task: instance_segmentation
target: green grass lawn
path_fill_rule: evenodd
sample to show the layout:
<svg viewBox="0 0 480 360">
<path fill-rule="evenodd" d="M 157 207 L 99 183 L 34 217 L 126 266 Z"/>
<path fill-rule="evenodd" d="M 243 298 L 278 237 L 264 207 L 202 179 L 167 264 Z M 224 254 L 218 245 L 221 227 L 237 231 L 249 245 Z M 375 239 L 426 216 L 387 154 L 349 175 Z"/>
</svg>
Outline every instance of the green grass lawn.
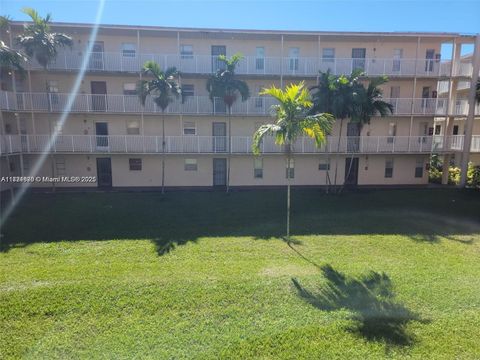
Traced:
<svg viewBox="0 0 480 360">
<path fill-rule="evenodd" d="M 136 193 L 29 194 L 4 226 L 0 256 L 0 358 L 68 359 L 72 358 L 239 359 L 251 358 L 272 359 L 376 359 L 390 358 L 441 359 L 480 359 L 480 192 L 425 190 L 388 190 L 326 195 L 316 190 L 294 190 L 293 195 L 292 231 L 295 240 L 289 245 L 283 239 L 285 191 L 215 192 Z"/>
</svg>

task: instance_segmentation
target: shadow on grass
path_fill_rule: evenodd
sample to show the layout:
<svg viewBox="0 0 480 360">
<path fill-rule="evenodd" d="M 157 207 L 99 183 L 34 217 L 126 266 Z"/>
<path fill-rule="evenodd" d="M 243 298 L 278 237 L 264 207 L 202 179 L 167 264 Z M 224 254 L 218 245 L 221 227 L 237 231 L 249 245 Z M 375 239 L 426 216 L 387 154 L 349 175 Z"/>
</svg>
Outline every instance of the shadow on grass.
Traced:
<svg viewBox="0 0 480 360">
<path fill-rule="evenodd" d="M 364 276 L 356 278 L 347 276 L 336 270 L 329 264 L 319 267 L 326 282 L 314 291 L 309 290 L 296 279 L 291 279 L 300 297 L 313 306 L 320 310 L 327 311 L 348 310 L 351 314 L 351 319 L 355 321 L 355 326 L 349 330 L 360 335 L 367 340 L 384 342 L 390 346 L 410 346 L 414 344 L 415 340 L 412 334 L 407 331 L 407 325 L 412 321 L 423 321 L 414 313 L 395 299 L 390 278 L 385 273 L 371 272 Z"/>
<path fill-rule="evenodd" d="M 193 191 L 171 192 L 164 195 L 150 192 L 62 193 L 49 194 L 31 193 L 25 197 L 2 229 L 3 236 L 0 240 L 0 252 L 34 243 L 64 241 L 96 241 L 116 239 L 150 239 L 155 245 L 159 255 L 167 254 L 177 247 L 204 237 L 233 237 L 248 236 L 260 240 L 279 239 L 284 235 L 285 223 L 285 190 L 254 190 L 229 193 Z M 383 235 L 394 234 L 405 235 L 413 241 L 437 243 L 447 239 L 469 245 L 480 232 L 478 217 L 480 210 L 480 192 L 464 192 L 453 190 L 395 190 L 361 191 L 336 195 L 326 195 L 320 190 L 292 190 L 292 235 Z"/>
</svg>

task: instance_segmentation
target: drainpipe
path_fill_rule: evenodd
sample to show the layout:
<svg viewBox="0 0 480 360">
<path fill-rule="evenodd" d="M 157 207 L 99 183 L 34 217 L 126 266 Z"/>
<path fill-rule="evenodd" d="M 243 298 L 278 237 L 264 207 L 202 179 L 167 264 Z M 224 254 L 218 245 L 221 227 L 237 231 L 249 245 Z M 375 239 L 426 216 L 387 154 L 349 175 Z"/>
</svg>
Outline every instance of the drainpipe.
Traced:
<svg viewBox="0 0 480 360">
<path fill-rule="evenodd" d="M 281 49 L 280 66 L 280 87 L 283 88 L 283 71 L 284 61 L 283 63 L 284 57 L 283 59 L 284 51 L 284 37 L 285 36 L 281 35 Z"/>
<path fill-rule="evenodd" d="M 472 59 L 473 63 L 473 72 L 470 85 L 468 101 L 469 105 L 469 110 L 465 125 L 465 131 L 464 144 L 462 153 L 461 170 L 461 177 L 459 187 L 465 187 L 467 182 L 467 172 L 471 146 L 473 126 L 475 114 L 476 96 L 476 85 L 479 79 L 480 63 L 480 34 L 476 35 L 474 54 Z"/>
</svg>

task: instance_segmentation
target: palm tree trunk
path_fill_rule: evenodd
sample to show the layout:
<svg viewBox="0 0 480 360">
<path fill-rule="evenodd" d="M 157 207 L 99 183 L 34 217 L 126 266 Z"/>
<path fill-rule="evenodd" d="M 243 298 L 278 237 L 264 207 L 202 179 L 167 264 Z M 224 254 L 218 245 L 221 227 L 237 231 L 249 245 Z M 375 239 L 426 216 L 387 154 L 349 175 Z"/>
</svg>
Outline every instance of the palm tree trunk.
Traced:
<svg viewBox="0 0 480 360">
<path fill-rule="evenodd" d="M 162 110 L 162 174 L 161 189 L 161 193 L 164 194 L 165 192 L 165 116 L 163 108 Z"/>
<path fill-rule="evenodd" d="M 6 157 L 7 163 L 7 175 L 10 179 L 11 176 L 10 163 L 10 156 L 8 152 L 7 153 Z M 10 202 L 13 202 L 14 194 L 14 190 L 13 185 L 14 183 L 9 181 L 10 187 L 9 186 L 10 198 Z M 3 117 L 3 113 L 0 109 L 0 125 L 2 129 L 2 132 L 5 131 L 4 121 Z"/>
<path fill-rule="evenodd" d="M 290 144 L 287 144 L 287 209 L 286 230 L 286 240 L 289 241 L 290 237 L 290 211 L 291 201 L 290 197 L 291 193 L 291 186 L 290 167 L 291 157 Z"/>
<path fill-rule="evenodd" d="M 230 187 L 230 176 L 231 148 L 231 106 L 228 106 L 228 145 L 227 164 L 227 177 L 226 192 L 229 193 Z"/>
<path fill-rule="evenodd" d="M 337 190 L 337 179 L 338 165 L 339 157 L 340 145 L 342 136 L 343 124 L 343 118 L 341 118 L 340 121 L 340 125 L 339 138 L 337 144 L 337 150 L 335 167 L 334 178 L 334 185 L 333 187 L 335 193 Z"/>
<path fill-rule="evenodd" d="M 350 158 L 350 162 L 349 166 L 348 171 L 346 174 L 345 178 L 346 180 L 349 176 L 351 172 L 353 160 L 356 153 L 353 150 Z M 358 134 L 359 138 L 361 133 L 362 127 L 361 123 L 359 123 L 358 126 L 359 129 Z M 345 186 L 345 181 L 340 188 L 339 191 L 340 194 L 342 192 Z M 347 148 L 348 146 L 348 142 L 347 143 Z M 348 141 L 348 139 L 346 140 Z"/>
</svg>

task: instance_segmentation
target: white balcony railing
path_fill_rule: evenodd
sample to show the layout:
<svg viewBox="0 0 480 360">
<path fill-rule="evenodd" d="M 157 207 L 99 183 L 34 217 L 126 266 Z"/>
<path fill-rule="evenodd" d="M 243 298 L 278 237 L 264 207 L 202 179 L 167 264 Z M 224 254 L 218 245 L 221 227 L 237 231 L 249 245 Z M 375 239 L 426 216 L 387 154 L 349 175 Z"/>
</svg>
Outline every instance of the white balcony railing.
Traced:
<svg viewBox="0 0 480 360">
<path fill-rule="evenodd" d="M 267 57 L 245 56 L 239 63 L 237 67 L 237 74 L 260 75 L 282 75 L 316 76 L 320 70 L 325 72 L 329 69 L 334 74 L 349 74 L 356 69 L 362 70 L 369 76 L 387 75 L 392 76 L 414 76 L 427 77 L 450 76 L 451 62 L 431 59 L 356 58 L 345 58 L 325 59 L 317 57 Z M 140 53 L 125 55 L 119 52 L 98 52 L 91 55 L 87 63 L 87 71 L 139 72 L 146 61 L 151 60 L 156 62 L 163 68 L 174 66 L 183 73 L 207 74 L 214 72 L 220 65 L 217 56 L 205 55 L 151 54 Z M 80 69 L 87 52 L 79 51 L 61 51 L 57 56 L 55 60 L 48 65 L 49 70 L 60 70 L 75 71 Z M 470 60 L 462 60 L 457 63 L 455 75 L 464 76 L 471 76 L 473 67 Z M 37 63 L 33 61 L 26 64 L 27 68 L 34 69 L 44 69 Z"/>
<path fill-rule="evenodd" d="M 106 95 L 88 94 L 78 94 L 73 96 L 70 111 L 76 113 L 81 112 L 134 113 L 161 113 L 161 109 L 155 104 L 151 97 L 147 97 L 145 106 L 142 106 L 137 95 L 124 95 L 110 94 Z M 0 109 L 15 111 L 58 112 L 65 111 L 71 94 L 59 93 L 17 93 L 0 91 Z M 393 115 L 397 116 L 406 115 L 435 115 L 442 116 L 446 115 L 447 99 L 443 98 L 421 98 L 417 99 L 403 98 L 383 99 L 394 106 Z M 226 108 L 222 99 L 218 98 L 212 102 L 208 96 L 190 96 L 185 98 L 183 102 L 179 99 L 170 104 L 166 110 L 166 114 L 226 115 Z M 232 108 L 232 115 L 250 115 L 255 116 L 270 115 L 270 107 L 277 102 L 272 97 L 251 97 L 245 102 L 237 101 Z M 458 99 L 456 108 L 451 110 L 449 115 L 468 115 L 468 101 L 464 99 Z M 480 109 L 477 105 L 476 114 L 480 114 Z"/>
<path fill-rule="evenodd" d="M 1 154 L 23 153 L 43 153 L 47 152 L 58 153 L 162 153 L 162 136 L 114 135 L 103 136 L 91 135 L 60 135 L 50 145 L 51 135 L 0 135 L 0 148 Z M 293 145 L 293 151 L 300 154 L 327 153 L 341 153 L 345 154 L 356 153 L 423 153 L 461 151 L 463 147 L 463 135 L 445 137 L 441 136 L 397 136 L 393 137 L 383 136 L 344 137 L 340 138 L 329 136 L 327 144 L 320 148 L 316 147 L 310 138 L 302 137 Z M 165 152 L 170 154 L 181 153 L 226 153 L 230 151 L 228 137 L 202 136 L 165 136 Z M 231 141 L 231 152 L 235 154 L 251 154 L 252 136 L 232 136 Z M 284 149 L 276 145 L 272 136 L 263 140 L 261 147 L 262 153 L 282 153 Z M 472 151 L 480 152 L 480 136 L 475 136 L 472 142 Z"/>
</svg>

